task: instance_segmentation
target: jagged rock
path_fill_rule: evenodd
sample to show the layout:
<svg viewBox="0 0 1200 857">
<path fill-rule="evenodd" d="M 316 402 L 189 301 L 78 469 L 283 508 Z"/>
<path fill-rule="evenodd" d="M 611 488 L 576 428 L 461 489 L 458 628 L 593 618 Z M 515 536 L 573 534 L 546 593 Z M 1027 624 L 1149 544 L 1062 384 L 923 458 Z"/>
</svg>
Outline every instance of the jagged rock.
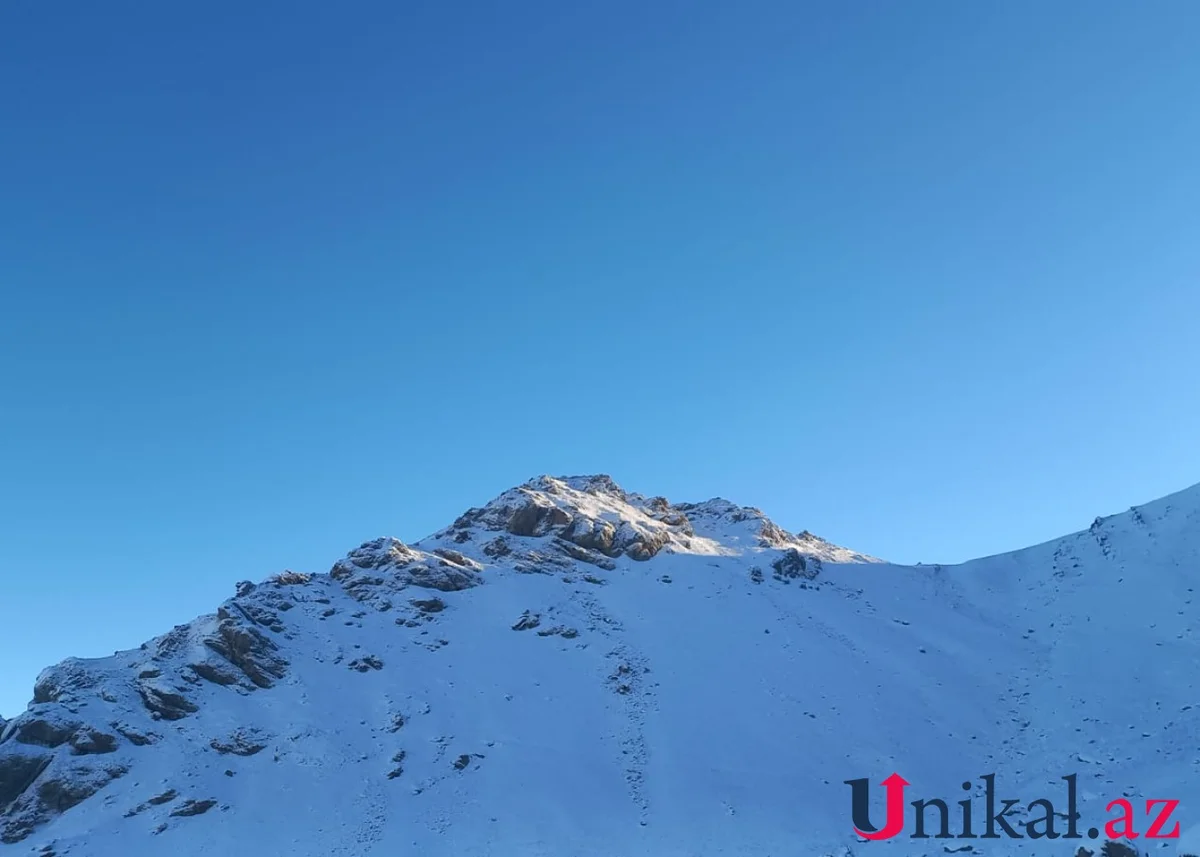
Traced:
<svg viewBox="0 0 1200 857">
<path fill-rule="evenodd" d="M 254 627 L 241 627 L 234 618 L 230 617 L 219 621 L 216 635 L 205 638 L 204 644 L 238 669 L 258 688 L 271 688 L 276 680 L 286 675 L 287 661 L 277 654 L 278 646 Z"/>
<path fill-rule="evenodd" d="M 0 753 L 0 814 L 11 803 L 23 794 L 49 764 L 54 755 L 46 751 L 15 747 Z"/>
<path fill-rule="evenodd" d="M 191 817 L 200 815 L 205 813 L 217 804 L 216 799 L 205 799 L 201 800 L 189 799 L 177 809 L 170 813 L 170 817 Z"/>
<path fill-rule="evenodd" d="M 569 557 L 578 561 L 590 564 L 608 570 L 614 570 L 617 564 L 596 550 L 589 549 L 568 541 L 562 538 L 556 538 L 554 543 L 556 547 Z"/>
<path fill-rule="evenodd" d="M 423 613 L 429 614 L 442 612 L 446 606 L 445 602 L 435 597 L 430 599 L 418 599 L 411 602 L 413 606 Z"/>
<path fill-rule="evenodd" d="M 249 600 L 229 602 L 228 608 L 224 606 L 218 610 L 218 619 L 234 618 L 235 612 L 252 624 L 262 626 L 277 633 L 283 631 L 283 625 L 277 614 L 263 605 Z"/>
<path fill-rule="evenodd" d="M 382 661 L 373 655 L 369 655 L 353 660 L 348 664 L 349 668 L 363 673 L 374 670 L 381 670 L 384 665 Z"/>
<path fill-rule="evenodd" d="M 432 554 L 415 551 L 396 539 L 369 542 L 337 563 L 330 575 L 340 582 L 348 593 L 360 601 L 370 601 L 379 597 L 379 590 L 387 588 L 402 588 L 408 585 L 444 591 L 458 591 L 478 585 L 482 582 L 479 572 L 483 567 L 456 551 L 440 549 Z M 374 573 L 365 575 L 364 570 Z"/>
<path fill-rule="evenodd" d="M 387 775 L 387 779 L 395 779 L 403 775 L 404 771 L 403 764 L 406 758 L 406 751 L 400 750 L 392 756 L 392 761 L 395 766 Z"/>
<path fill-rule="evenodd" d="M 434 550 L 433 553 L 441 558 L 458 566 L 469 568 L 473 570 L 479 570 L 479 564 L 465 556 L 460 552 L 452 550 L 439 548 Z"/>
<path fill-rule="evenodd" d="M 554 505 L 544 505 L 531 497 L 526 503 L 512 512 L 507 524 L 507 530 L 514 535 L 529 537 L 546 535 L 553 527 L 568 524 L 572 517 L 564 510 Z"/>
<path fill-rule="evenodd" d="M 651 532 L 639 532 L 629 542 L 624 545 L 624 549 L 627 556 L 636 561 L 646 561 L 654 557 L 669 541 L 669 533 L 662 531 L 655 531 Z"/>
<path fill-rule="evenodd" d="M 514 555 L 513 570 L 523 574 L 553 574 L 558 570 L 568 570 L 572 568 L 573 564 L 571 560 L 557 552 L 551 553 L 533 550 L 527 550 Z"/>
<path fill-rule="evenodd" d="M 236 597 L 246 597 L 257 589 L 257 585 L 250 581 L 241 581 L 236 584 Z"/>
<path fill-rule="evenodd" d="M 95 689 L 100 677 L 88 670 L 84 662 L 74 657 L 42 672 L 35 681 L 33 700 L 34 704 L 58 702 L 70 702 Z"/>
<path fill-rule="evenodd" d="M 68 810 L 95 794 L 111 782 L 127 773 L 129 769 L 122 765 L 77 765 L 57 771 L 44 773 L 37 782 L 36 788 L 29 789 L 8 812 L 14 818 L 24 815 L 27 819 L 35 819 L 34 826 Z M 19 805 L 27 801 L 26 807 Z"/>
<path fill-rule="evenodd" d="M 335 564 L 330 573 L 335 580 L 342 580 L 353 575 L 356 569 L 378 569 L 388 566 L 400 568 L 418 558 L 419 554 L 397 539 L 391 538 L 382 538 L 367 542 L 348 554 L 344 559 Z"/>
<path fill-rule="evenodd" d="M 92 755 L 112 753 L 117 749 L 118 743 L 117 737 L 92 728 L 86 727 L 73 734 L 69 742 L 74 755 Z"/>
<path fill-rule="evenodd" d="M 522 631 L 532 629 L 538 627 L 540 623 L 540 616 L 526 611 L 512 627 L 513 631 Z"/>
<path fill-rule="evenodd" d="M 269 579 L 269 582 L 276 585 L 283 586 L 301 585 L 311 582 L 311 575 L 287 570 Z"/>
<path fill-rule="evenodd" d="M 538 636 L 544 637 L 553 636 L 559 636 L 565 639 L 573 639 L 579 636 L 578 630 L 563 626 L 557 626 L 550 628 L 538 631 Z"/>
<path fill-rule="evenodd" d="M 760 546 L 770 548 L 782 548 L 787 546 L 794 542 L 795 538 L 772 522 L 766 519 L 763 524 L 759 536 L 759 542 Z"/>
<path fill-rule="evenodd" d="M 240 756 L 252 756 L 263 750 L 267 745 L 258 730 L 242 730 L 238 729 L 225 739 L 213 739 L 210 743 L 210 747 L 217 752 L 223 754 L 230 754 Z"/>
<path fill-rule="evenodd" d="M 476 586 L 481 582 L 478 573 L 470 569 L 446 565 L 433 567 L 423 564 L 418 564 L 406 569 L 412 585 L 445 592 L 460 591 Z"/>
<path fill-rule="evenodd" d="M 199 710 L 198 706 L 190 701 L 180 693 L 153 685 L 140 684 L 138 690 L 144 705 L 156 719 L 162 719 L 170 721 L 182 719 L 188 715 Z"/>
<path fill-rule="evenodd" d="M 578 516 L 561 534 L 562 539 L 587 550 L 593 550 L 606 555 L 614 555 L 614 541 L 617 531 L 615 526 L 608 521 L 600 520 L 593 520 Z M 619 549 L 615 553 L 620 554 Z"/>
<path fill-rule="evenodd" d="M 223 686 L 238 684 L 239 676 L 230 671 L 208 661 L 195 662 L 187 666 L 201 679 Z"/>
<path fill-rule="evenodd" d="M 787 580 L 801 578 L 807 580 L 814 580 L 820 572 L 820 560 L 813 557 L 811 562 L 795 548 L 789 548 L 777 559 L 772 564 L 776 578 Z"/>
<path fill-rule="evenodd" d="M 382 577 L 359 573 L 355 574 L 343 580 L 344 590 L 354 599 L 361 602 L 368 602 L 378 597 L 380 588 L 384 587 L 388 582 Z"/>
<path fill-rule="evenodd" d="M 178 794 L 175 789 L 170 789 L 165 792 L 147 799 L 146 801 L 138 805 L 124 814 L 124 818 L 132 818 L 144 812 L 152 806 L 161 806 L 174 800 Z"/>
<path fill-rule="evenodd" d="M 114 723 L 113 728 L 116 732 L 135 746 L 146 746 L 154 743 L 158 740 L 158 736 L 151 734 L 145 734 L 125 724 Z"/>
<path fill-rule="evenodd" d="M 82 725 L 78 720 L 63 719 L 61 713 L 52 709 L 36 714 L 32 711 L 13 721 L 11 736 L 17 743 L 53 748 L 58 747 L 68 742 L 74 734 Z"/>
<path fill-rule="evenodd" d="M 511 548 L 503 537 L 498 537 L 484 544 L 482 549 L 484 554 L 492 558 L 500 558 L 506 556 L 512 552 Z"/>
</svg>

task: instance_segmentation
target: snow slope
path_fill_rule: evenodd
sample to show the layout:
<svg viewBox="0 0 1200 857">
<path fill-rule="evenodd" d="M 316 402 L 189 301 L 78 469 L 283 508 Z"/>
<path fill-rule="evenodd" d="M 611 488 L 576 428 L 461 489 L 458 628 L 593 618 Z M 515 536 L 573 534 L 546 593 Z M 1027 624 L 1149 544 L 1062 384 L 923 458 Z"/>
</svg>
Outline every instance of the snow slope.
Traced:
<svg viewBox="0 0 1200 857">
<path fill-rule="evenodd" d="M 1004 797 L 1049 798 L 1065 813 L 1061 776 L 1079 773 L 1081 829 L 1106 821 L 1105 804 L 1114 797 L 1181 799 L 1177 815 L 1189 837 L 1200 835 L 1200 678 L 1193 589 L 1200 555 L 1200 486 L 1140 507 L 1053 542 L 956 566 L 896 566 L 776 527 L 758 511 L 721 501 L 683 505 L 627 493 L 606 477 L 538 478 L 503 495 L 414 546 L 386 538 L 362 545 L 324 574 L 283 574 L 257 585 L 244 582 L 219 610 L 114 658 L 68 661 L 41 674 L 30 709 L 3 727 L 0 754 L 0 853 L 116 857 L 169 854 L 339 857 L 402 854 L 704 857 L 715 855 L 944 854 L 943 841 L 902 839 L 861 845 L 852 831 L 848 779 L 902 773 L 915 797 L 962 798 L 961 782 L 995 772 Z M 974 841 L 972 854 L 1073 854 L 1081 842 Z"/>
</svg>

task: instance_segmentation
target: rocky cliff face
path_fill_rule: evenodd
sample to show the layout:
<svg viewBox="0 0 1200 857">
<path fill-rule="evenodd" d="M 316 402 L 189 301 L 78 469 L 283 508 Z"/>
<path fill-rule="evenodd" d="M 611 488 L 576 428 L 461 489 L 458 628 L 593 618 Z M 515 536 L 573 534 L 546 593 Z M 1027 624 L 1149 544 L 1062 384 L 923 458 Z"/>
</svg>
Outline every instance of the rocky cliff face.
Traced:
<svg viewBox="0 0 1200 857">
<path fill-rule="evenodd" d="M 1046 545 L 955 567 L 897 567 L 779 527 L 757 510 L 717 500 L 685 505 L 630 493 L 603 477 L 538 478 L 464 514 L 448 528 L 411 546 L 389 537 L 362 544 L 324 573 L 283 572 L 258 583 L 244 581 L 218 610 L 114 658 L 66 661 L 39 676 L 28 711 L 0 726 L 0 852 L 86 855 L 191 854 L 320 855 L 417 852 L 428 854 L 764 854 L 796 849 L 820 853 L 853 846 L 846 779 L 901 773 L 928 794 L 952 795 L 962 781 L 993 770 L 1033 798 L 1073 767 L 1095 802 L 1131 789 L 1194 794 L 1196 655 L 1191 579 L 1200 556 L 1200 491 L 1184 492 Z M 901 854 L 926 853 L 907 840 L 871 846 Z M 991 843 L 988 854 L 1021 849 L 1021 842 Z M 1103 679 L 1112 669 L 1128 677 L 1124 688 Z"/>
</svg>

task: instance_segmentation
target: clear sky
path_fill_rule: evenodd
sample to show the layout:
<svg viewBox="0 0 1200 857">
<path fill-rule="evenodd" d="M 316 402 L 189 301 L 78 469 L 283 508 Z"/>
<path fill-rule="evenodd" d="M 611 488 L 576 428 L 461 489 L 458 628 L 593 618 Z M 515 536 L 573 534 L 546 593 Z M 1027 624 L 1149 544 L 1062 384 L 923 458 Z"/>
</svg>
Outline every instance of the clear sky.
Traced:
<svg viewBox="0 0 1200 857">
<path fill-rule="evenodd" d="M 629 489 L 686 501 L 718 496 L 762 508 L 780 524 L 900 562 L 952 562 L 1039 542 L 1200 480 L 1200 110 L 1200 4 L 1185 2 L 820 3 L 686 0 L 604 2 L 244 2 L 51 4 L 11 0 L 0 15 L 0 714 L 22 709 L 39 668 L 69 655 L 110 655 L 214 608 L 239 581 L 284 569 L 323 570 L 360 541 L 386 534 L 413 541 L 532 475 L 607 472 Z"/>
</svg>

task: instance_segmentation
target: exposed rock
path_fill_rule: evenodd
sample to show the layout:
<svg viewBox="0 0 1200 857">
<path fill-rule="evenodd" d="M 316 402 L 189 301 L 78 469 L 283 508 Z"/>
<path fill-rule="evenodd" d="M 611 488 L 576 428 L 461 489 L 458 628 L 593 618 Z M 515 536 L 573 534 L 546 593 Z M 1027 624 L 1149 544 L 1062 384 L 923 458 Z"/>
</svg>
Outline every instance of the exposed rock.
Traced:
<svg viewBox="0 0 1200 857">
<path fill-rule="evenodd" d="M 151 807 L 163 805 L 170 802 L 176 798 L 178 793 L 175 789 L 169 789 L 168 791 L 152 797 L 125 813 L 123 817 L 128 818 L 134 817 L 144 812 Z"/>
<path fill-rule="evenodd" d="M 439 598 L 435 597 L 430 599 L 418 599 L 411 602 L 413 606 L 423 613 L 429 614 L 442 612 L 446 606 L 445 602 Z"/>
<path fill-rule="evenodd" d="M 113 727 L 116 732 L 135 746 L 144 746 L 156 743 L 158 736 L 151 734 L 145 734 L 125 724 L 114 723 Z"/>
<path fill-rule="evenodd" d="M 412 549 L 395 539 L 382 539 L 367 543 L 336 564 L 330 575 L 340 582 L 350 595 L 360 601 L 370 601 L 378 598 L 381 590 L 414 586 L 444 591 L 457 591 L 479 585 L 482 581 L 479 572 L 483 567 L 456 551 L 441 549 L 430 554 Z"/>
<path fill-rule="evenodd" d="M 579 636 L 578 629 L 561 626 L 556 626 L 536 632 L 542 637 L 555 636 L 559 636 L 565 639 L 573 639 Z"/>
<path fill-rule="evenodd" d="M 59 774 L 43 776 L 37 785 L 36 794 L 42 808 L 51 814 L 59 814 L 75 806 L 96 793 L 110 782 L 124 775 L 128 771 L 127 767 L 114 765 L 98 767 L 82 766 L 68 769 Z"/>
<path fill-rule="evenodd" d="M 454 761 L 454 768 L 459 771 L 465 770 L 469 765 L 472 757 L 468 754 L 462 754 Z"/>
<path fill-rule="evenodd" d="M 100 677 L 88 670 L 85 664 L 80 659 L 71 658 L 42 672 L 35 681 L 33 702 L 36 704 L 74 701 L 95 689 Z"/>
<path fill-rule="evenodd" d="M 608 570 L 613 570 L 617 567 L 613 561 L 598 551 L 583 547 L 562 538 L 556 538 L 554 542 L 555 547 L 571 558 L 581 562 L 587 563 Z"/>
<path fill-rule="evenodd" d="M 527 550 L 514 555 L 517 560 L 513 565 L 513 570 L 523 574 L 553 574 L 557 571 L 570 570 L 573 566 L 572 561 L 558 552 L 551 553 L 535 550 Z"/>
<path fill-rule="evenodd" d="M 10 735 L 17 743 L 53 748 L 58 747 L 68 742 L 72 736 L 82 725 L 78 720 L 64 719 L 61 713 L 53 709 L 36 712 L 32 710 L 14 720 L 11 729 Z"/>
<path fill-rule="evenodd" d="M 218 609 L 218 618 L 222 620 L 233 618 L 239 615 L 253 625 L 265 627 L 269 630 L 278 633 L 284 631 L 284 626 L 276 613 L 262 604 L 247 600 L 235 600 Z"/>
<path fill-rule="evenodd" d="M 268 582 L 276 585 L 283 586 L 302 585 L 310 582 L 311 578 L 310 574 L 296 572 L 287 570 L 271 578 Z"/>
<path fill-rule="evenodd" d="M 246 730 L 238 729 L 224 739 L 213 739 L 210 743 L 210 747 L 219 753 L 241 756 L 252 756 L 263 750 L 268 745 L 257 730 Z"/>
<path fill-rule="evenodd" d="M 91 755 L 112 753 L 117 749 L 118 743 L 117 737 L 86 726 L 71 736 L 70 743 L 74 755 Z"/>
<path fill-rule="evenodd" d="M 287 661 L 277 654 L 278 646 L 254 627 L 243 627 L 231 616 L 220 620 L 216 635 L 204 639 L 204 644 L 238 669 L 258 688 L 268 688 L 273 686 L 275 680 L 286 675 Z"/>
<path fill-rule="evenodd" d="M 349 668 L 364 673 L 373 670 L 381 670 L 384 665 L 382 661 L 373 655 L 369 655 L 353 660 L 348 664 Z"/>
<path fill-rule="evenodd" d="M 482 549 L 485 555 L 494 558 L 501 558 L 513 552 L 511 548 L 503 537 L 497 537 L 484 545 Z"/>
<path fill-rule="evenodd" d="M 657 555 L 664 546 L 669 543 L 670 538 L 669 533 L 664 530 L 656 530 L 654 531 L 638 531 L 630 538 L 621 540 L 621 545 L 624 549 L 625 554 L 636 561 L 646 561 Z"/>
<path fill-rule="evenodd" d="M 814 557 L 808 559 L 795 548 L 788 548 L 781 556 L 772 563 L 776 578 L 785 580 L 796 579 L 814 580 L 818 575 L 821 567 L 820 560 Z"/>
<path fill-rule="evenodd" d="M 445 565 L 434 567 L 424 564 L 416 564 L 407 569 L 412 585 L 445 592 L 460 591 L 479 585 L 481 581 L 478 573 L 467 568 Z"/>
<path fill-rule="evenodd" d="M 401 568 L 419 557 L 420 554 L 395 538 L 382 538 L 367 542 L 348 554 L 345 558 L 336 563 L 330 573 L 335 580 L 343 580 L 353 575 L 356 569 L 372 570 L 386 567 Z"/>
<path fill-rule="evenodd" d="M 768 548 L 784 548 L 796 541 L 795 537 L 769 520 L 764 520 L 759 536 L 759 545 Z"/>
<path fill-rule="evenodd" d="M 360 602 L 368 602 L 379 597 L 379 590 L 389 582 L 382 577 L 360 573 L 356 573 L 350 577 L 344 579 L 343 585 L 345 590 L 351 597 Z"/>
<path fill-rule="evenodd" d="M 208 661 L 195 662 L 187 666 L 201 679 L 223 686 L 233 685 L 239 683 L 239 676 L 228 669 Z"/>
<path fill-rule="evenodd" d="M 4 811 L 5 807 L 22 795 L 53 759 L 53 754 L 45 751 L 16 747 L 0 752 L 0 814 Z"/>
<path fill-rule="evenodd" d="M 403 749 L 393 755 L 392 762 L 395 766 L 387 775 L 387 779 L 394 779 L 399 777 L 404 773 L 403 763 L 406 757 L 406 753 Z"/>
<path fill-rule="evenodd" d="M 570 523 L 571 517 L 565 510 L 553 505 L 546 505 L 531 497 L 526 503 L 513 511 L 507 525 L 507 530 L 514 535 L 529 537 L 547 535 L 553 527 Z"/>
<path fill-rule="evenodd" d="M 478 571 L 480 568 L 479 564 L 457 551 L 439 548 L 434 550 L 433 553 L 441 558 L 458 566 L 472 569 Z"/>
<path fill-rule="evenodd" d="M 257 589 L 257 585 L 250 581 L 241 581 L 236 584 L 236 597 L 246 597 Z"/>
<path fill-rule="evenodd" d="M 191 629 L 187 624 L 176 625 L 170 632 L 164 634 L 152 641 L 155 654 L 154 659 L 160 662 L 174 658 L 191 645 L 192 641 Z"/>
<path fill-rule="evenodd" d="M 172 721 L 181 719 L 199 710 L 197 706 L 179 693 L 175 691 L 149 684 L 140 684 L 138 690 L 144 705 L 156 719 L 161 719 Z"/>
<path fill-rule="evenodd" d="M 189 799 L 183 803 L 180 807 L 170 813 L 170 817 L 191 817 L 200 815 L 205 813 L 217 804 L 216 799 L 207 799 L 199 800 Z"/>
<path fill-rule="evenodd" d="M 603 520 L 593 520 L 578 516 L 564 531 L 561 535 L 564 540 L 585 549 L 597 551 L 602 554 L 609 555 L 620 554 L 620 549 L 614 551 L 614 541 L 617 532 L 616 528 L 611 522 Z"/>
<path fill-rule="evenodd" d="M 540 623 L 540 616 L 526 611 L 512 627 L 512 630 L 521 631 L 532 629 L 538 627 Z"/>
</svg>

